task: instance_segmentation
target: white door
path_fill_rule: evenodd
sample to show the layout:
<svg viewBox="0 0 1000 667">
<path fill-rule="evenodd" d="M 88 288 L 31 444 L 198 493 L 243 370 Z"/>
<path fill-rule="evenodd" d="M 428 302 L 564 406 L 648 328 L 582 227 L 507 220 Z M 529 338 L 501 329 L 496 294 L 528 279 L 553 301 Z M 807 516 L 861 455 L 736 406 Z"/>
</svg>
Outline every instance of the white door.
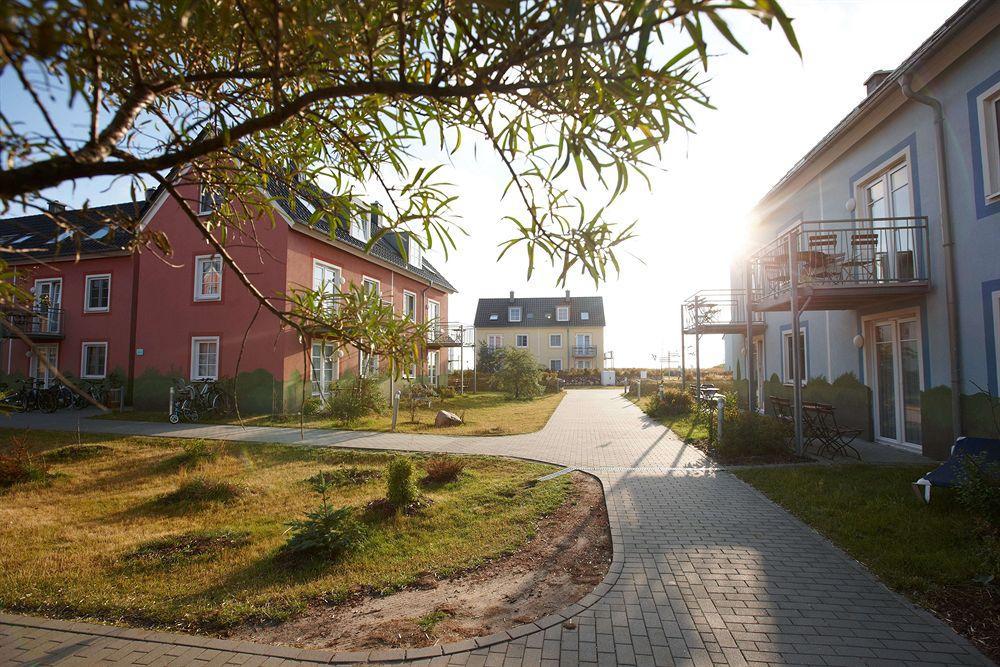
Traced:
<svg viewBox="0 0 1000 667">
<path fill-rule="evenodd" d="M 58 363 L 58 344 L 48 344 L 46 345 L 37 345 L 35 353 L 31 355 L 30 366 L 30 373 L 31 377 L 42 381 L 46 387 L 55 379 L 54 373 L 43 363 L 39 362 L 39 357 L 43 358 L 52 367 L 57 367 Z"/>
<path fill-rule="evenodd" d="M 60 329 L 61 290 L 62 284 L 62 279 L 48 279 L 35 281 L 35 307 L 39 315 L 37 332 L 42 333 L 58 333 Z"/>
<path fill-rule="evenodd" d="M 884 442 L 918 448 L 921 443 L 921 427 L 920 394 L 922 388 L 921 367 L 921 344 L 918 323 L 915 318 L 893 318 L 874 322 L 872 326 L 872 360 L 876 437 Z"/>
<path fill-rule="evenodd" d="M 439 362 L 439 355 L 438 351 L 430 351 L 428 354 L 428 383 L 432 386 L 437 386 L 439 374 L 438 370 Z"/>
<path fill-rule="evenodd" d="M 591 348 L 591 334 L 576 334 L 576 346 L 578 348 L 578 353 L 585 354 L 590 352 L 587 348 Z"/>
<path fill-rule="evenodd" d="M 432 341 L 436 340 L 439 334 L 438 330 L 440 323 L 440 305 L 437 301 L 427 300 L 427 323 L 429 328 L 428 333 L 428 340 Z"/>
</svg>

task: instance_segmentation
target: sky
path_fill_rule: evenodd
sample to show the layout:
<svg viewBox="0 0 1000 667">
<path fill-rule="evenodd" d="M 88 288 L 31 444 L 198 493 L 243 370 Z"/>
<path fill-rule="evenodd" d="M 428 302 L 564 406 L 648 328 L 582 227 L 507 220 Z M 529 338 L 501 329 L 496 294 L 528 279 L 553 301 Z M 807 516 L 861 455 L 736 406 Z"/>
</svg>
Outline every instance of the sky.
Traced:
<svg viewBox="0 0 1000 667">
<path fill-rule="evenodd" d="M 733 26 L 750 55 L 742 55 L 718 40 L 713 45 L 706 90 L 715 109 L 697 109 L 694 115 L 695 134 L 674 133 L 648 187 L 639 179 L 616 203 L 612 215 L 625 222 L 637 221 L 637 237 L 620 252 L 621 272 L 598 286 L 588 277 L 571 276 L 566 287 L 575 295 L 602 295 L 606 313 L 605 348 L 613 352 L 616 367 L 657 366 L 655 358 L 680 349 L 680 303 L 698 289 L 728 288 L 730 262 L 741 256 L 750 210 L 775 182 L 864 97 L 864 81 L 877 69 L 894 69 L 961 5 L 961 0 L 784 0 L 783 7 L 792 18 L 803 53 L 801 60 L 778 30 L 770 32 L 748 20 Z M 540 264 L 528 282 L 524 252 L 514 252 L 497 262 L 498 244 L 512 236 L 512 229 L 499 218 L 515 204 L 512 193 L 502 201 L 507 175 L 489 149 L 464 150 L 444 174 L 459 196 L 454 212 L 469 235 L 458 237 L 458 248 L 445 261 L 436 248 L 428 255 L 460 292 L 449 299 L 449 321 L 472 323 L 478 298 L 506 296 L 511 289 L 519 296 L 558 296 L 565 289 L 556 284 L 557 271 Z M 81 183 L 58 189 L 58 197 L 72 206 L 89 199 L 92 206 L 129 199 L 127 186 Z M 704 367 L 723 362 L 722 337 L 704 336 L 700 350 Z M 19 104 L 5 83 L 0 79 L 0 104 Z"/>
</svg>

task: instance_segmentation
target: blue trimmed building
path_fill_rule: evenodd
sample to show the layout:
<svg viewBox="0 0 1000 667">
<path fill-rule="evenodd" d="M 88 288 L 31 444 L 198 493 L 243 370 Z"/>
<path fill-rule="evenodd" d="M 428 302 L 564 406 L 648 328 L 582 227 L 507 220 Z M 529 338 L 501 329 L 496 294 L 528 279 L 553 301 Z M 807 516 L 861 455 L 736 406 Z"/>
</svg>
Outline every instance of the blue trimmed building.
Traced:
<svg viewBox="0 0 1000 667">
<path fill-rule="evenodd" d="M 771 396 L 791 396 L 797 350 L 804 399 L 834 403 L 843 422 L 861 427 L 869 440 L 942 458 L 956 434 L 999 437 L 989 395 L 1000 395 L 1000 3 L 996 0 L 969 0 L 896 70 L 876 72 L 866 83 L 867 97 L 783 177 L 756 207 L 747 257 L 732 267 L 731 286 L 735 293 L 751 292 L 754 311 L 763 314 L 763 326 L 756 325 L 749 345 L 746 333 L 726 333 L 726 362 L 764 410 Z M 792 335 L 792 305 L 800 311 L 799 343 Z"/>
</svg>

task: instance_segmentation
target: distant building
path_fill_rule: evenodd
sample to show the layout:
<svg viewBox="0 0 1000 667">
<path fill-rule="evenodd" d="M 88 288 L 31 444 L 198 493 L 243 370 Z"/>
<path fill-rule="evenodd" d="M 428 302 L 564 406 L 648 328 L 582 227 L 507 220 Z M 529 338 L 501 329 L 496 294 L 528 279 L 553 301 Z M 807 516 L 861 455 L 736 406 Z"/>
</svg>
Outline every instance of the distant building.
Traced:
<svg viewBox="0 0 1000 667">
<path fill-rule="evenodd" d="M 605 313 L 602 297 L 572 297 L 567 289 L 564 297 L 516 298 L 512 290 L 508 298 L 487 298 L 479 300 L 475 320 L 476 339 L 478 344 L 494 348 L 504 347 L 528 350 L 543 368 L 555 371 L 574 369 L 603 369 Z"/>
</svg>

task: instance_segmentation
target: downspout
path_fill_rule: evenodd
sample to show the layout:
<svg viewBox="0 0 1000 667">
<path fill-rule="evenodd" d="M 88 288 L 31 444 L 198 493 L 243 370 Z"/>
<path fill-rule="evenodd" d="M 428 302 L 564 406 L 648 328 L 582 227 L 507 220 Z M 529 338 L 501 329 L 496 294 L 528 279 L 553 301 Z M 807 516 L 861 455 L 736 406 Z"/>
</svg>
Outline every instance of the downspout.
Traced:
<svg viewBox="0 0 1000 667">
<path fill-rule="evenodd" d="M 139 296 L 139 280 L 140 254 L 136 252 L 132 254 L 133 264 L 131 291 L 129 343 L 126 391 L 128 404 L 132 406 L 134 399 L 134 387 L 136 356 L 138 300 Z"/>
<path fill-rule="evenodd" d="M 944 116 L 940 101 L 926 94 L 914 91 L 911 86 L 912 74 L 906 71 L 900 79 L 900 87 L 905 97 L 932 108 L 934 115 L 939 197 L 943 252 L 950 355 L 951 410 L 953 431 L 953 440 L 963 436 L 964 428 L 961 407 L 961 392 L 962 386 L 960 344 L 958 316 L 957 291 L 954 262 L 954 245 L 951 220 L 945 149 Z"/>
</svg>

